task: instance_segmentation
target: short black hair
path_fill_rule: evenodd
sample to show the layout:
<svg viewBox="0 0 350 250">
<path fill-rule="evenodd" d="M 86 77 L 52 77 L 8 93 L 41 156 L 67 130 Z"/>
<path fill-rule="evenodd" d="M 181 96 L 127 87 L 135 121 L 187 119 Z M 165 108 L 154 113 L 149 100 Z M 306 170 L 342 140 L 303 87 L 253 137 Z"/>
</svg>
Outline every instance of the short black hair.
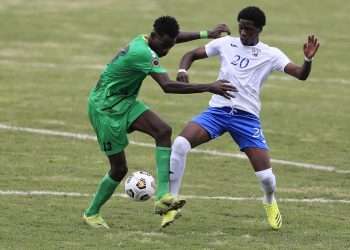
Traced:
<svg viewBox="0 0 350 250">
<path fill-rule="evenodd" d="M 172 38 L 176 38 L 179 33 L 179 25 L 177 21 L 174 17 L 168 16 L 162 16 L 158 18 L 157 18 L 154 23 L 153 25 L 154 31 L 158 34 L 162 36 L 165 34 L 166 34 Z"/>
<path fill-rule="evenodd" d="M 254 26 L 258 28 L 262 28 L 266 23 L 266 18 L 264 13 L 260 8 L 253 6 L 248 6 L 240 11 L 238 15 L 237 20 L 238 22 L 240 19 L 244 19 L 255 22 L 254 23 Z"/>
</svg>

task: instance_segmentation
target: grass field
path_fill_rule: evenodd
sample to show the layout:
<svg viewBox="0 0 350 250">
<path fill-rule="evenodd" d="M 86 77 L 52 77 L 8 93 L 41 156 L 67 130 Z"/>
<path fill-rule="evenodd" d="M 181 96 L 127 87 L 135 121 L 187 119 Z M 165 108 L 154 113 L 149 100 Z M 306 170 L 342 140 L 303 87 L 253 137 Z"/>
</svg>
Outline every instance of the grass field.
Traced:
<svg viewBox="0 0 350 250">
<path fill-rule="evenodd" d="M 271 148 L 271 156 L 275 160 L 273 166 L 277 176 L 279 205 L 284 217 L 283 229 L 277 232 L 270 230 L 261 205 L 259 186 L 247 160 L 234 157 L 239 151 L 227 135 L 199 148 L 200 152 L 190 154 L 182 191 L 188 200 L 182 219 L 165 230 L 159 231 L 160 218 L 153 214 L 153 202 L 136 203 L 118 195 L 110 200 L 103 209 L 103 215 L 112 227 L 109 231 L 93 231 L 81 222 L 80 215 L 108 167 L 105 157 L 98 149 L 97 143 L 90 137 L 79 139 L 76 134 L 93 135 L 86 114 L 87 93 L 95 83 L 104 64 L 110 60 L 118 50 L 137 34 L 150 32 L 154 18 L 166 14 L 176 16 L 184 32 L 213 28 L 217 23 L 227 23 L 235 34 L 237 12 L 246 5 L 247 1 L 149 0 L 122 1 L 104 0 L 59 0 L 0 0 L 0 6 L 0 129 L 0 249 L 187 249 L 350 249 L 350 125 L 350 64 L 348 58 L 350 47 L 348 31 L 350 4 L 347 0 L 305 1 L 250 1 L 249 4 L 261 6 L 267 14 L 267 25 L 260 37 L 262 41 L 280 48 L 295 62 L 302 63 L 302 44 L 309 33 L 315 33 L 321 41 L 319 52 L 314 61 L 312 74 L 307 82 L 300 82 L 282 74 L 273 74 L 266 83 L 262 95 L 263 110 L 261 115 L 265 134 Z M 172 126 L 175 137 L 191 117 L 205 108 L 209 99 L 209 94 L 186 96 L 164 94 L 156 83 L 149 78 L 144 82 L 140 98 Z M 146 146 L 153 143 L 152 139 L 139 133 L 132 133 L 129 138 L 134 142 L 127 149 L 129 171 L 144 169 L 155 174 L 153 148 Z M 210 82 L 215 80 L 218 67 L 217 59 L 199 61 L 191 68 L 191 81 Z M 180 57 L 188 50 L 206 44 L 206 39 L 178 45 L 161 62 L 174 78 Z M 123 192 L 122 186 L 117 189 L 118 194 Z M 72 132 L 71 136 L 58 132 Z"/>
</svg>

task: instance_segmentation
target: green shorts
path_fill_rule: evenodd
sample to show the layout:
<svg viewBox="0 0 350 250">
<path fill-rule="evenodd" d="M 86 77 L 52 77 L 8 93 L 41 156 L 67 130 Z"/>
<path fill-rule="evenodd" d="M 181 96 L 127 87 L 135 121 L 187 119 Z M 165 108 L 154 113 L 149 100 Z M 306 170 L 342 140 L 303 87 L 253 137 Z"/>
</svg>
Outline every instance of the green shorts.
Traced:
<svg viewBox="0 0 350 250">
<path fill-rule="evenodd" d="M 132 123 L 142 114 L 150 108 L 141 101 L 136 100 L 127 111 L 122 114 L 105 111 L 99 111 L 93 103 L 89 102 L 88 109 L 89 118 L 97 136 L 97 139 L 101 149 L 108 156 L 118 153 L 124 150 L 128 144 L 127 132 Z"/>
</svg>

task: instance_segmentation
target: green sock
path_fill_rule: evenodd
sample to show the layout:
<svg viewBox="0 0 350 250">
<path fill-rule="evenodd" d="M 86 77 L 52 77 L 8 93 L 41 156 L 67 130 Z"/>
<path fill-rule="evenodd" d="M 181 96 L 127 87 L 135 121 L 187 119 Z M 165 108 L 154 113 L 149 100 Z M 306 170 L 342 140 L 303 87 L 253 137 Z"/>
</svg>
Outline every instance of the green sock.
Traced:
<svg viewBox="0 0 350 250">
<path fill-rule="evenodd" d="M 165 147 L 156 147 L 156 156 L 157 176 L 157 184 L 156 199 L 159 200 L 164 194 L 169 193 L 169 178 L 170 160 L 171 148 Z"/>
<path fill-rule="evenodd" d="M 96 192 L 90 203 L 90 204 L 89 208 L 85 210 L 85 215 L 87 216 L 91 216 L 99 213 L 99 211 L 101 207 L 112 195 L 119 183 L 119 182 L 114 180 L 110 177 L 108 173 L 102 178 L 100 182 Z"/>
</svg>

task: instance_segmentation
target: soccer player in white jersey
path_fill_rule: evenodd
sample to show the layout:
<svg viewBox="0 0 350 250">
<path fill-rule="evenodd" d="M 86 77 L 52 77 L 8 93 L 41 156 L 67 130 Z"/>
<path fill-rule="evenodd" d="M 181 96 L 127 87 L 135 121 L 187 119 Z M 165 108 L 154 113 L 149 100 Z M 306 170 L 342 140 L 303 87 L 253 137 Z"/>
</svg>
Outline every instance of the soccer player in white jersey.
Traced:
<svg viewBox="0 0 350 250">
<path fill-rule="evenodd" d="M 295 64 L 279 49 L 259 41 L 259 35 L 265 24 L 265 13 L 257 7 L 246 7 L 239 12 L 237 19 L 238 23 L 239 37 L 226 36 L 216 39 L 201 47 L 186 53 L 181 60 L 177 79 L 188 83 L 188 76 L 187 71 L 195 60 L 218 56 L 220 60 L 220 68 L 218 79 L 224 79 L 229 81 L 237 88 L 238 92 L 234 93 L 235 97 L 228 99 L 214 94 L 209 103 L 209 107 L 204 112 L 193 118 L 176 138 L 172 146 L 170 169 L 170 191 L 174 196 L 178 195 L 185 167 L 186 157 L 190 149 L 220 136 L 227 131 L 241 150 L 247 155 L 264 192 L 263 204 L 266 211 L 268 222 L 274 230 L 279 230 L 282 225 L 282 219 L 274 195 L 276 188 L 276 179 L 270 164 L 269 149 L 263 134 L 259 116 L 261 106 L 259 94 L 263 84 L 270 73 L 274 71 L 284 72 L 300 80 L 306 80 L 311 70 L 312 60 L 318 49 L 319 44 L 315 35 L 310 35 L 303 47 L 304 61 L 301 66 Z M 170 212 L 174 218 L 178 217 L 179 211 L 174 210 Z"/>
</svg>

